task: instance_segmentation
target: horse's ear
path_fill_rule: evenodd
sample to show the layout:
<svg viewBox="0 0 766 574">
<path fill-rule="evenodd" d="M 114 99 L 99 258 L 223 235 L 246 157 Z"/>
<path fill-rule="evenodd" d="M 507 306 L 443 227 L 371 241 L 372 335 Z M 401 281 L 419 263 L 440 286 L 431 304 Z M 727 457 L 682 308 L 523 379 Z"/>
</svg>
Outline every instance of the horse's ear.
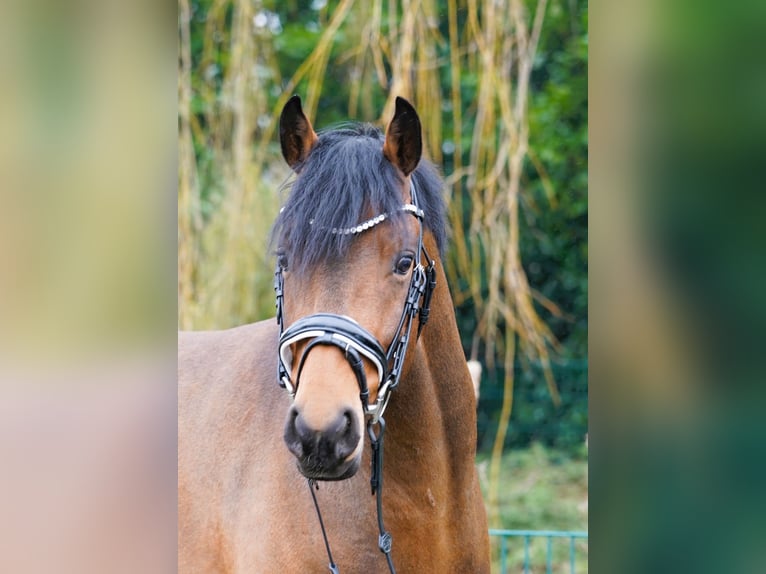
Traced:
<svg viewBox="0 0 766 574">
<path fill-rule="evenodd" d="M 403 172 L 405 176 L 410 174 L 417 166 L 420 160 L 422 152 L 422 141 L 420 120 L 413 106 L 405 98 L 397 97 L 395 103 L 395 112 L 393 118 L 387 127 L 383 152 L 386 158 Z"/>
<path fill-rule="evenodd" d="M 281 112 L 279 126 L 281 148 L 283 156 L 289 166 L 294 169 L 306 159 L 318 138 L 310 122 L 303 112 L 299 95 L 293 95 L 288 101 Z"/>
</svg>

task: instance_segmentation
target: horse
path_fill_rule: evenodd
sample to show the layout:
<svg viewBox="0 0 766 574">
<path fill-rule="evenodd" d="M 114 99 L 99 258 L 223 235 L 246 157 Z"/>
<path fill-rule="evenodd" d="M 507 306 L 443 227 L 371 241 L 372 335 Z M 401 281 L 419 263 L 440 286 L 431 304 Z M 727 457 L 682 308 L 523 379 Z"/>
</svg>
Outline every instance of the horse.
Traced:
<svg viewBox="0 0 766 574">
<path fill-rule="evenodd" d="M 394 115 L 383 132 L 368 124 L 346 124 L 317 134 L 302 110 L 300 97 L 294 95 L 283 107 L 279 125 L 281 153 L 295 175 L 270 235 L 277 262 L 275 273 L 277 318 L 220 331 L 178 333 L 178 521 L 179 573 L 235 573 L 338 572 L 349 573 L 489 573 L 490 557 L 487 519 L 474 462 L 476 445 L 476 401 L 441 260 L 446 246 L 446 220 L 442 181 L 434 165 L 422 158 L 422 128 L 415 108 L 403 98 L 396 98 Z"/>
</svg>

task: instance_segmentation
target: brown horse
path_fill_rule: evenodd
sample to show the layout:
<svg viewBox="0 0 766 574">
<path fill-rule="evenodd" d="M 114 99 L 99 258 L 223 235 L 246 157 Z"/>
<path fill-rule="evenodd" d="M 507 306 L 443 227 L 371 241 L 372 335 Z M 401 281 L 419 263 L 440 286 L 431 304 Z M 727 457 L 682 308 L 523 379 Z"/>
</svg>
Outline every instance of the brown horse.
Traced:
<svg viewBox="0 0 766 574">
<path fill-rule="evenodd" d="M 369 125 L 353 125 L 316 135 L 295 95 L 286 105 L 279 120 L 283 155 L 296 175 L 272 234 L 278 262 L 276 277 L 278 321 L 269 320 L 224 331 L 179 334 L 179 572 L 305 573 L 326 572 L 331 559 L 344 574 L 389 572 L 410 573 L 489 573 L 488 526 L 474 463 L 476 436 L 475 399 L 442 266 L 437 256 L 445 247 L 445 216 L 441 181 L 431 164 L 421 160 L 421 127 L 416 111 L 407 101 L 397 97 L 395 114 L 384 135 Z M 373 445 L 383 444 L 382 482 L 371 497 Z M 317 514 L 320 509 L 326 540 Z"/>
</svg>

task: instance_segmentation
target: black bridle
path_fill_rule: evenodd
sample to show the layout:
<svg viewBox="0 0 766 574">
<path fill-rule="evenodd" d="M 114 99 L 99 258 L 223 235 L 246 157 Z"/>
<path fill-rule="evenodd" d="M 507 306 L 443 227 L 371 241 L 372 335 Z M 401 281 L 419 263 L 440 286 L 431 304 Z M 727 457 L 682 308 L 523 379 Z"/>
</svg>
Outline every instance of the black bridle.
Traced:
<svg viewBox="0 0 766 574">
<path fill-rule="evenodd" d="M 280 333 L 278 352 L 278 382 L 294 399 L 306 359 L 311 350 L 320 345 L 337 347 L 342 350 L 358 382 L 363 409 L 367 419 L 367 430 L 372 450 L 371 489 L 373 495 L 377 494 L 376 502 L 379 531 L 379 548 L 385 554 L 391 573 L 395 572 L 390 554 L 391 548 L 391 535 L 384 528 L 382 517 L 382 486 L 383 442 L 385 422 L 382 416 L 388 404 L 391 393 L 399 384 L 414 320 L 418 317 L 417 339 L 429 318 L 431 298 L 436 284 L 435 261 L 431 259 L 423 243 L 423 223 L 424 213 L 419 206 L 414 180 L 411 180 L 411 203 L 404 205 L 399 209 L 416 217 L 419 223 L 418 240 L 410 282 L 401 316 L 394 337 L 387 350 L 373 335 L 353 319 L 347 316 L 327 313 L 318 313 L 301 318 L 285 329 L 284 320 L 284 268 L 278 257 L 275 273 L 276 312 Z M 332 234 L 353 235 L 361 233 L 390 218 L 390 214 L 381 214 L 354 227 L 330 230 Z M 363 363 L 364 357 L 375 366 L 378 377 L 378 389 L 376 401 L 371 404 L 369 400 L 369 390 Z M 291 380 L 288 355 L 290 346 L 303 339 L 308 341 L 299 360 L 295 380 Z M 319 488 L 315 480 L 309 479 L 309 486 L 318 516 L 328 555 L 330 572 L 339 573 L 334 563 L 313 487 Z M 426 267 L 422 264 L 421 253 L 425 257 Z"/>
</svg>

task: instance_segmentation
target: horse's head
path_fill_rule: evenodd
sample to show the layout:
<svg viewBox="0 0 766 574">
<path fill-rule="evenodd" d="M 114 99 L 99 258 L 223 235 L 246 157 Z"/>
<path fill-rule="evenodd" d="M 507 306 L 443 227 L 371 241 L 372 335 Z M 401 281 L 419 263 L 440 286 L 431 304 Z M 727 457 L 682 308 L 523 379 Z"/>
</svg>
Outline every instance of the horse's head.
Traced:
<svg viewBox="0 0 766 574">
<path fill-rule="evenodd" d="M 366 419 L 382 414 L 390 388 L 397 384 L 402 364 L 394 355 L 403 357 L 407 345 L 400 342 L 415 320 L 428 282 L 428 262 L 423 245 L 423 233 L 440 248 L 444 235 L 443 207 L 438 176 L 426 163 L 417 169 L 422 150 L 420 121 L 412 105 L 397 97 L 395 114 L 384 134 L 369 125 L 353 125 L 317 135 L 302 110 L 300 99 L 295 95 L 285 106 L 280 117 L 280 136 L 283 155 L 296 175 L 273 232 L 278 261 L 277 280 L 278 311 L 283 331 L 280 340 L 280 381 L 295 396 L 285 424 L 284 438 L 290 452 L 296 456 L 301 473 L 312 479 L 335 480 L 351 477 L 358 469 L 363 449 Z M 423 211 L 433 211 L 423 227 Z"/>
</svg>

